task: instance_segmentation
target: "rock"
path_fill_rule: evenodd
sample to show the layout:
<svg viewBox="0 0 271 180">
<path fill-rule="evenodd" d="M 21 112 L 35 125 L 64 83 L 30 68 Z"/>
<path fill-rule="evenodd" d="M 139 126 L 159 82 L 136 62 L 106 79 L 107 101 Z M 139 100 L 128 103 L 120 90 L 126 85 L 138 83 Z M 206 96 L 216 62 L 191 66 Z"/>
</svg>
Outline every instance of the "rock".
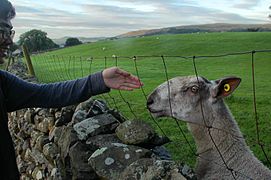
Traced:
<svg viewBox="0 0 271 180">
<path fill-rule="evenodd" d="M 135 145 L 147 143 L 147 142 L 151 141 L 155 134 L 155 132 L 151 126 L 146 123 L 145 122 L 136 120 L 132 121 L 128 120 L 130 121 L 126 121 L 119 126 L 118 126 L 116 130 L 116 134 L 121 141 L 126 144 L 131 144 Z"/>
<path fill-rule="evenodd" d="M 75 131 L 76 131 L 79 139 L 82 140 L 86 140 L 88 137 L 104 133 L 109 133 L 115 130 L 115 129 L 118 125 L 118 122 L 112 115 L 108 114 L 100 114 L 102 115 L 98 115 L 91 118 L 86 119 L 81 122 L 76 124 L 73 126 Z"/>
<path fill-rule="evenodd" d="M 24 153 L 29 147 L 30 149 L 30 139 L 27 139 L 23 141 L 22 150 Z"/>
<path fill-rule="evenodd" d="M 185 164 L 181 164 L 180 168 L 179 168 L 184 177 L 185 177 L 189 180 L 195 180 L 197 179 L 196 175 L 192 169 L 188 166 Z"/>
<path fill-rule="evenodd" d="M 45 117 L 52 116 L 52 114 L 50 114 L 50 109 L 44 108 L 37 108 L 36 110 L 36 114 L 41 117 Z"/>
<path fill-rule="evenodd" d="M 81 109 L 78 110 L 74 113 L 71 121 L 72 121 L 72 124 L 75 124 L 80 122 L 86 119 L 87 119 L 88 113 L 84 110 L 79 110 Z"/>
<path fill-rule="evenodd" d="M 43 174 L 41 170 L 40 170 L 37 166 L 32 173 L 32 177 L 37 180 L 39 180 L 43 179 Z"/>
<path fill-rule="evenodd" d="M 121 172 L 129 165 L 135 161 L 141 158 L 150 157 L 151 153 L 149 150 L 130 145 L 121 144 L 117 143 L 112 143 L 115 145 L 111 147 L 104 147 L 95 151 L 88 160 L 90 164 L 97 174 L 98 174 L 99 178 L 110 179 L 119 179 L 118 177 Z"/>
<path fill-rule="evenodd" d="M 73 177 L 73 179 L 78 179 L 82 180 L 84 179 L 88 180 L 93 179 L 97 179 L 98 177 L 94 171 L 91 166 L 88 165 L 88 159 L 91 155 L 93 152 L 88 146 L 80 142 L 75 143 L 70 149 L 69 155 L 70 157 L 71 168 Z"/>
<path fill-rule="evenodd" d="M 125 122 L 126 120 L 126 118 L 125 117 L 121 115 L 121 113 L 114 109 L 111 110 L 111 109 L 107 111 L 107 113 L 112 115 L 113 116 L 121 123 Z"/>
<path fill-rule="evenodd" d="M 90 117 L 97 116 L 97 115 L 106 113 L 109 109 L 104 101 L 100 100 L 94 100 L 88 112 L 88 117 Z"/>
<path fill-rule="evenodd" d="M 29 123 L 34 123 L 34 110 L 33 109 L 29 109 L 25 112 L 24 117 L 24 119 Z"/>
<path fill-rule="evenodd" d="M 154 146 L 161 146 L 165 144 L 170 142 L 170 139 L 168 137 L 164 136 L 157 135 L 156 132 L 154 136 L 152 139 L 149 143 Z"/>
<path fill-rule="evenodd" d="M 86 144 L 91 146 L 92 147 L 96 150 L 103 147 L 107 147 L 114 146 L 113 143 L 122 143 L 115 134 L 105 134 L 103 135 L 99 135 L 91 137 L 88 138 L 86 142 Z"/>
<path fill-rule="evenodd" d="M 63 126 L 59 127 L 53 127 L 53 128 L 49 133 L 49 139 L 52 143 L 53 142 L 57 143 L 61 135 L 61 134 L 65 127 Z"/>
<path fill-rule="evenodd" d="M 61 110 L 58 111 L 57 110 L 54 114 L 54 118 L 55 116 L 56 122 L 61 116 Z"/>
<path fill-rule="evenodd" d="M 27 137 L 30 137 L 32 132 L 33 132 L 34 128 L 34 125 L 29 123 L 24 123 L 21 129 L 25 134 Z"/>
<path fill-rule="evenodd" d="M 72 126 L 65 126 L 63 130 L 59 139 L 58 144 L 57 142 L 59 149 L 60 147 L 61 157 L 64 160 L 68 154 L 69 152 L 70 147 L 75 144 L 78 140 L 78 139 L 77 135 Z"/>
<path fill-rule="evenodd" d="M 33 158 L 35 162 L 35 164 L 49 164 L 48 160 L 47 160 L 43 154 L 39 151 L 35 149 L 32 149 L 32 151 L 30 151 L 30 155 L 32 159 Z"/>
<path fill-rule="evenodd" d="M 75 112 L 79 110 L 82 110 L 87 112 L 91 107 L 93 102 L 93 101 L 91 98 L 81 103 L 76 107 Z"/>
<path fill-rule="evenodd" d="M 45 117 L 40 123 L 36 124 L 36 129 L 44 133 L 49 133 L 49 132 L 53 127 L 55 122 L 54 121 L 54 117 Z"/>
<path fill-rule="evenodd" d="M 74 112 L 75 106 L 69 106 L 62 108 L 60 117 L 59 118 L 55 123 L 55 125 L 56 127 L 66 125 L 72 120 L 72 117 Z"/>
<path fill-rule="evenodd" d="M 35 148 L 39 150 L 41 153 L 43 150 L 43 146 L 48 143 L 50 142 L 48 136 L 42 135 L 40 135 L 37 139 L 36 141 Z"/>
<path fill-rule="evenodd" d="M 172 180 L 186 180 L 186 178 L 180 173 L 177 165 L 172 161 L 156 160 L 148 158 L 149 159 L 145 158 L 144 159 L 140 159 L 136 161 L 131 164 L 120 174 L 119 179 L 128 180 L 134 180 L 149 179 L 147 180 L 155 179 Z"/>
<path fill-rule="evenodd" d="M 34 130 L 33 130 L 31 134 L 30 144 L 32 148 L 33 147 L 34 147 L 38 138 L 43 135 L 44 135 L 44 134 L 38 131 Z"/>
<path fill-rule="evenodd" d="M 26 161 L 35 162 L 35 160 L 32 156 L 32 153 L 30 149 L 29 148 L 25 151 L 24 158 Z"/>
<path fill-rule="evenodd" d="M 154 147 L 153 149 L 151 149 L 154 154 L 158 157 L 160 158 L 158 159 L 165 160 L 172 160 L 172 158 L 168 150 L 163 146 L 158 146 Z"/>
<path fill-rule="evenodd" d="M 51 172 L 50 177 L 49 179 L 52 180 L 62 180 L 62 177 L 60 172 L 58 168 L 53 168 Z"/>
<path fill-rule="evenodd" d="M 42 151 L 46 158 L 48 160 L 52 163 L 50 164 L 55 164 L 53 163 L 55 158 L 56 158 L 59 153 L 59 150 L 57 146 L 53 143 L 47 143 L 47 144 L 43 146 L 43 151 Z"/>
<path fill-rule="evenodd" d="M 21 174 L 26 172 L 27 166 L 25 162 L 23 160 L 21 156 L 22 155 L 18 155 L 16 159 L 18 167 L 18 169 L 20 173 Z"/>
</svg>

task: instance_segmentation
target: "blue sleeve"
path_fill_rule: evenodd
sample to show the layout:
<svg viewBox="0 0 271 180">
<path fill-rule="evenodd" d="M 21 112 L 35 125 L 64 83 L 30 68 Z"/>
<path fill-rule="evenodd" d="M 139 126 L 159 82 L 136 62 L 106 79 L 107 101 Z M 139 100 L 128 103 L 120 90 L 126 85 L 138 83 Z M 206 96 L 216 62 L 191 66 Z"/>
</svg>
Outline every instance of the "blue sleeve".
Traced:
<svg viewBox="0 0 271 180">
<path fill-rule="evenodd" d="M 36 107 L 51 108 L 67 106 L 73 104 L 81 102 L 86 100 L 92 96 L 111 91 L 105 84 L 102 76 L 102 72 L 100 72 L 90 75 L 87 77 L 75 80 L 56 83 L 46 84 L 38 84 L 30 83 L 20 79 L 13 75 L 9 73 L 4 71 L 0 71 L 1 79 L 3 85 L 5 90 L 6 105 L 8 112 L 11 112 L 20 109 L 25 108 Z"/>
</svg>

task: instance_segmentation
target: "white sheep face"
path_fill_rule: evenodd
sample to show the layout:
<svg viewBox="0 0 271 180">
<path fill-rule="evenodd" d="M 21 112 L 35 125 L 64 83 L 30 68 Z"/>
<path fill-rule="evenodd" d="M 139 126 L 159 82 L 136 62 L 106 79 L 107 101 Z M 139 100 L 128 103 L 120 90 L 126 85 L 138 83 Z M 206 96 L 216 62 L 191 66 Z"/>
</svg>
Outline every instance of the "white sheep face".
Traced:
<svg viewBox="0 0 271 180">
<path fill-rule="evenodd" d="M 240 78 L 233 77 L 225 78 L 214 81 L 210 81 L 202 77 L 189 76 L 187 77 L 176 77 L 170 80 L 169 79 L 170 95 L 170 102 L 169 98 L 168 82 L 165 82 L 159 86 L 149 95 L 147 103 L 147 107 L 154 117 L 161 117 L 166 116 L 171 117 L 188 122 L 197 123 L 202 123 L 202 117 L 201 104 L 203 108 L 204 106 L 203 112 L 210 112 L 215 104 L 222 98 L 232 93 L 234 89 L 238 86 L 241 80 Z M 224 85 L 228 84 L 227 87 Z"/>
</svg>

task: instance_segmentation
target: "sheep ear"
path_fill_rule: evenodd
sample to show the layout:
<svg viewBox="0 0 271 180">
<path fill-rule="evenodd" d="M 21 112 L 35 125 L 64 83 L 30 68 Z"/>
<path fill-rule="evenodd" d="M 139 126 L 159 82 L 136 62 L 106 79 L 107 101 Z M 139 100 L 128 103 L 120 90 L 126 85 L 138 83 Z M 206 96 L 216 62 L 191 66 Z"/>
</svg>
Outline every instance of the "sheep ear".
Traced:
<svg viewBox="0 0 271 180">
<path fill-rule="evenodd" d="M 235 77 L 227 77 L 215 81 L 216 85 L 214 87 L 211 91 L 212 97 L 215 98 L 223 98 L 228 96 L 237 88 L 241 81 L 241 78 Z"/>
</svg>

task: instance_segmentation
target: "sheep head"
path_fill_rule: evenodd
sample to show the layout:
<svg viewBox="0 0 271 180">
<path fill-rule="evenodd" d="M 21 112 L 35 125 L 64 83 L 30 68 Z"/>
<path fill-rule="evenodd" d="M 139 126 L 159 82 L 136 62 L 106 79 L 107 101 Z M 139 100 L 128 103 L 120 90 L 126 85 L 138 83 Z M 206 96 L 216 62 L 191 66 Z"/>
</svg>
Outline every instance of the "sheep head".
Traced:
<svg viewBox="0 0 271 180">
<path fill-rule="evenodd" d="M 237 87 L 240 83 L 241 79 L 237 77 L 228 77 L 220 79 L 214 81 L 210 81 L 202 77 L 189 76 L 187 77 L 176 77 L 165 82 L 158 86 L 149 96 L 147 102 L 147 107 L 154 117 L 173 117 L 177 119 L 182 120 L 187 122 L 202 123 L 202 114 L 201 107 L 204 107 L 204 112 L 210 112 L 216 106 L 220 103 L 223 103 L 223 98 L 230 95 Z"/>
</svg>

